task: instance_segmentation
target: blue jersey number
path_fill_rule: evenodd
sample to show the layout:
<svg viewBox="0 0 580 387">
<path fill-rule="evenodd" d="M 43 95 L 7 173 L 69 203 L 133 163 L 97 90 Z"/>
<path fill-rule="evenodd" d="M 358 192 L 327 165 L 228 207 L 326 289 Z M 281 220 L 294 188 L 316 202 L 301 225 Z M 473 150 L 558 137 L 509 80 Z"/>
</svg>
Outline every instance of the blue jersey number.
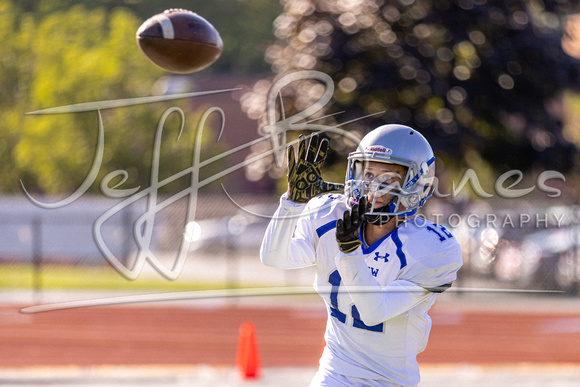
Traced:
<svg viewBox="0 0 580 387">
<path fill-rule="evenodd" d="M 444 226 L 440 225 L 433 224 L 433 227 L 429 226 L 426 227 L 427 230 L 432 232 L 436 234 L 439 238 L 440 241 L 444 241 L 448 239 L 453 238 L 453 236 Z"/>
<path fill-rule="evenodd" d="M 328 282 L 332 285 L 330 296 L 330 303 L 331 301 L 330 311 L 331 315 L 342 323 L 346 323 L 346 314 L 340 311 L 338 305 L 338 292 L 342 279 L 337 269 L 330 274 Z M 353 318 L 353 326 L 357 328 L 363 329 L 376 332 L 383 332 L 383 323 L 378 324 L 373 326 L 367 326 L 360 318 L 360 314 L 358 310 L 355 305 L 352 305 L 351 310 L 351 314 Z"/>
</svg>

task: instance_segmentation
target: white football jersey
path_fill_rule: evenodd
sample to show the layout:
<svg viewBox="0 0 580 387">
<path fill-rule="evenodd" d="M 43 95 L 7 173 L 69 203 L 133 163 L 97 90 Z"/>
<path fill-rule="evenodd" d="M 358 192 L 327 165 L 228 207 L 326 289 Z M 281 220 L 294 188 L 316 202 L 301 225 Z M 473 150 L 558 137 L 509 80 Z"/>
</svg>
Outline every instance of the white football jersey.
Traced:
<svg viewBox="0 0 580 387">
<path fill-rule="evenodd" d="M 438 293 L 450 286 L 462 264 L 461 250 L 456 240 L 446 228 L 419 217 L 410 218 L 391 233 L 370 246 L 365 243 L 350 255 L 340 252 L 335 236 L 336 223 L 347 209 L 344 195 L 331 194 L 314 198 L 306 205 L 298 205 L 282 197 L 281 204 L 269 225 L 261 249 L 262 263 L 281 268 L 292 268 L 316 265 L 315 289 L 325 301 L 328 311 L 328 320 L 325 334 L 326 346 L 320 361 L 320 369 L 325 372 L 374 381 L 381 385 L 416 385 L 419 381 L 419 371 L 416 356 L 425 349 L 432 323 L 427 313 L 435 301 Z"/>
</svg>

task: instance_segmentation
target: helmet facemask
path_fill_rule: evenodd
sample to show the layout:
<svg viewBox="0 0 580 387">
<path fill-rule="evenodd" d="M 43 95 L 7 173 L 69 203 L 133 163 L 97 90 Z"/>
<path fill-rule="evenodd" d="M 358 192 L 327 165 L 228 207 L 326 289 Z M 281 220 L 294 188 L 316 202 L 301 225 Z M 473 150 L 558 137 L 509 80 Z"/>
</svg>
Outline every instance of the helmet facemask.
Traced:
<svg viewBox="0 0 580 387">
<path fill-rule="evenodd" d="M 366 196 L 369 203 L 369 209 L 365 214 L 365 220 L 370 223 L 380 225 L 387 223 L 395 216 L 409 216 L 414 214 L 430 195 L 430 193 L 422 198 L 421 192 L 429 190 L 433 179 L 424 186 L 426 182 L 421 172 L 416 173 L 418 168 L 412 163 L 401 160 L 385 162 L 374 157 L 360 157 L 361 155 L 350 155 L 345 188 L 350 206 L 356 204 L 361 196 Z M 365 176 L 369 166 L 369 162 L 376 162 L 388 165 L 404 166 L 405 172 L 401 175 L 394 171 L 380 173 L 375 176 L 370 174 Z M 384 204 L 377 208 L 377 202 Z M 394 170 L 395 168 L 385 168 Z"/>
</svg>

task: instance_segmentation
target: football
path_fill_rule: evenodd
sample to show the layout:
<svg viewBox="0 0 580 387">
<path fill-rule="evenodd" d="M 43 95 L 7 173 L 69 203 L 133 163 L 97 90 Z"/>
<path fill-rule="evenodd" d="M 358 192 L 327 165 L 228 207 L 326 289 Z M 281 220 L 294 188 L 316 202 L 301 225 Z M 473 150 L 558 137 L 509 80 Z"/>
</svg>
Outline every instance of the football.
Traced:
<svg viewBox="0 0 580 387">
<path fill-rule="evenodd" d="M 194 12 L 182 9 L 168 9 L 162 13 L 155 15 L 144 22 L 137 31 L 136 37 L 138 45 L 147 58 L 156 65 L 169 72 L 184 74 L 196 72 L 206 68 L 215 62 L 220 56 L 223 50 L 223 42 L 217 30 L 205 19 Z"/>
</svg>

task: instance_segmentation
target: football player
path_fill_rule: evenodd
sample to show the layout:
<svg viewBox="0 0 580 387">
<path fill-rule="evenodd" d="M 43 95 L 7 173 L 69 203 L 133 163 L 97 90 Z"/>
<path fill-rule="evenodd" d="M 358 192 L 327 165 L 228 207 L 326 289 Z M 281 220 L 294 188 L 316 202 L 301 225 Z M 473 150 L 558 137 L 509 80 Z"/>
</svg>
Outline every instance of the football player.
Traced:
<svg viewBox="0 0 580 387">
<path fill-rule="evenodd" d="M 312 137 L 307 150 L 304 136 L 300 137 L 297 158 L 291 145 L 288 150 L 288 191 L 281 197 L 280 204 L 267 229 L 261 247 L 261 260 L 265 265 L 286 269 L 316 265 L 315 288 L 327 305 L 328 319 L 325 335 L 326 344 L 311 386 L 414 386 L 421 380 L 416 356 L 425 349 L 431 326 L 428 311 L 440 293 L 451 286 L 462 263 L 462 255 L 458 242 L 446 228 L 415 214 L 431 195 L 434 176 L 434 154 L 427 140 L 417 130 L 401 125 L 384 125 L 373 130 L 363 138 L 356 151 L 349 155 L 345 185 L 325 182 L 319 173 L 328 151 L 328 140 L 319 141 L 317 134 Z"/>
</svg>

